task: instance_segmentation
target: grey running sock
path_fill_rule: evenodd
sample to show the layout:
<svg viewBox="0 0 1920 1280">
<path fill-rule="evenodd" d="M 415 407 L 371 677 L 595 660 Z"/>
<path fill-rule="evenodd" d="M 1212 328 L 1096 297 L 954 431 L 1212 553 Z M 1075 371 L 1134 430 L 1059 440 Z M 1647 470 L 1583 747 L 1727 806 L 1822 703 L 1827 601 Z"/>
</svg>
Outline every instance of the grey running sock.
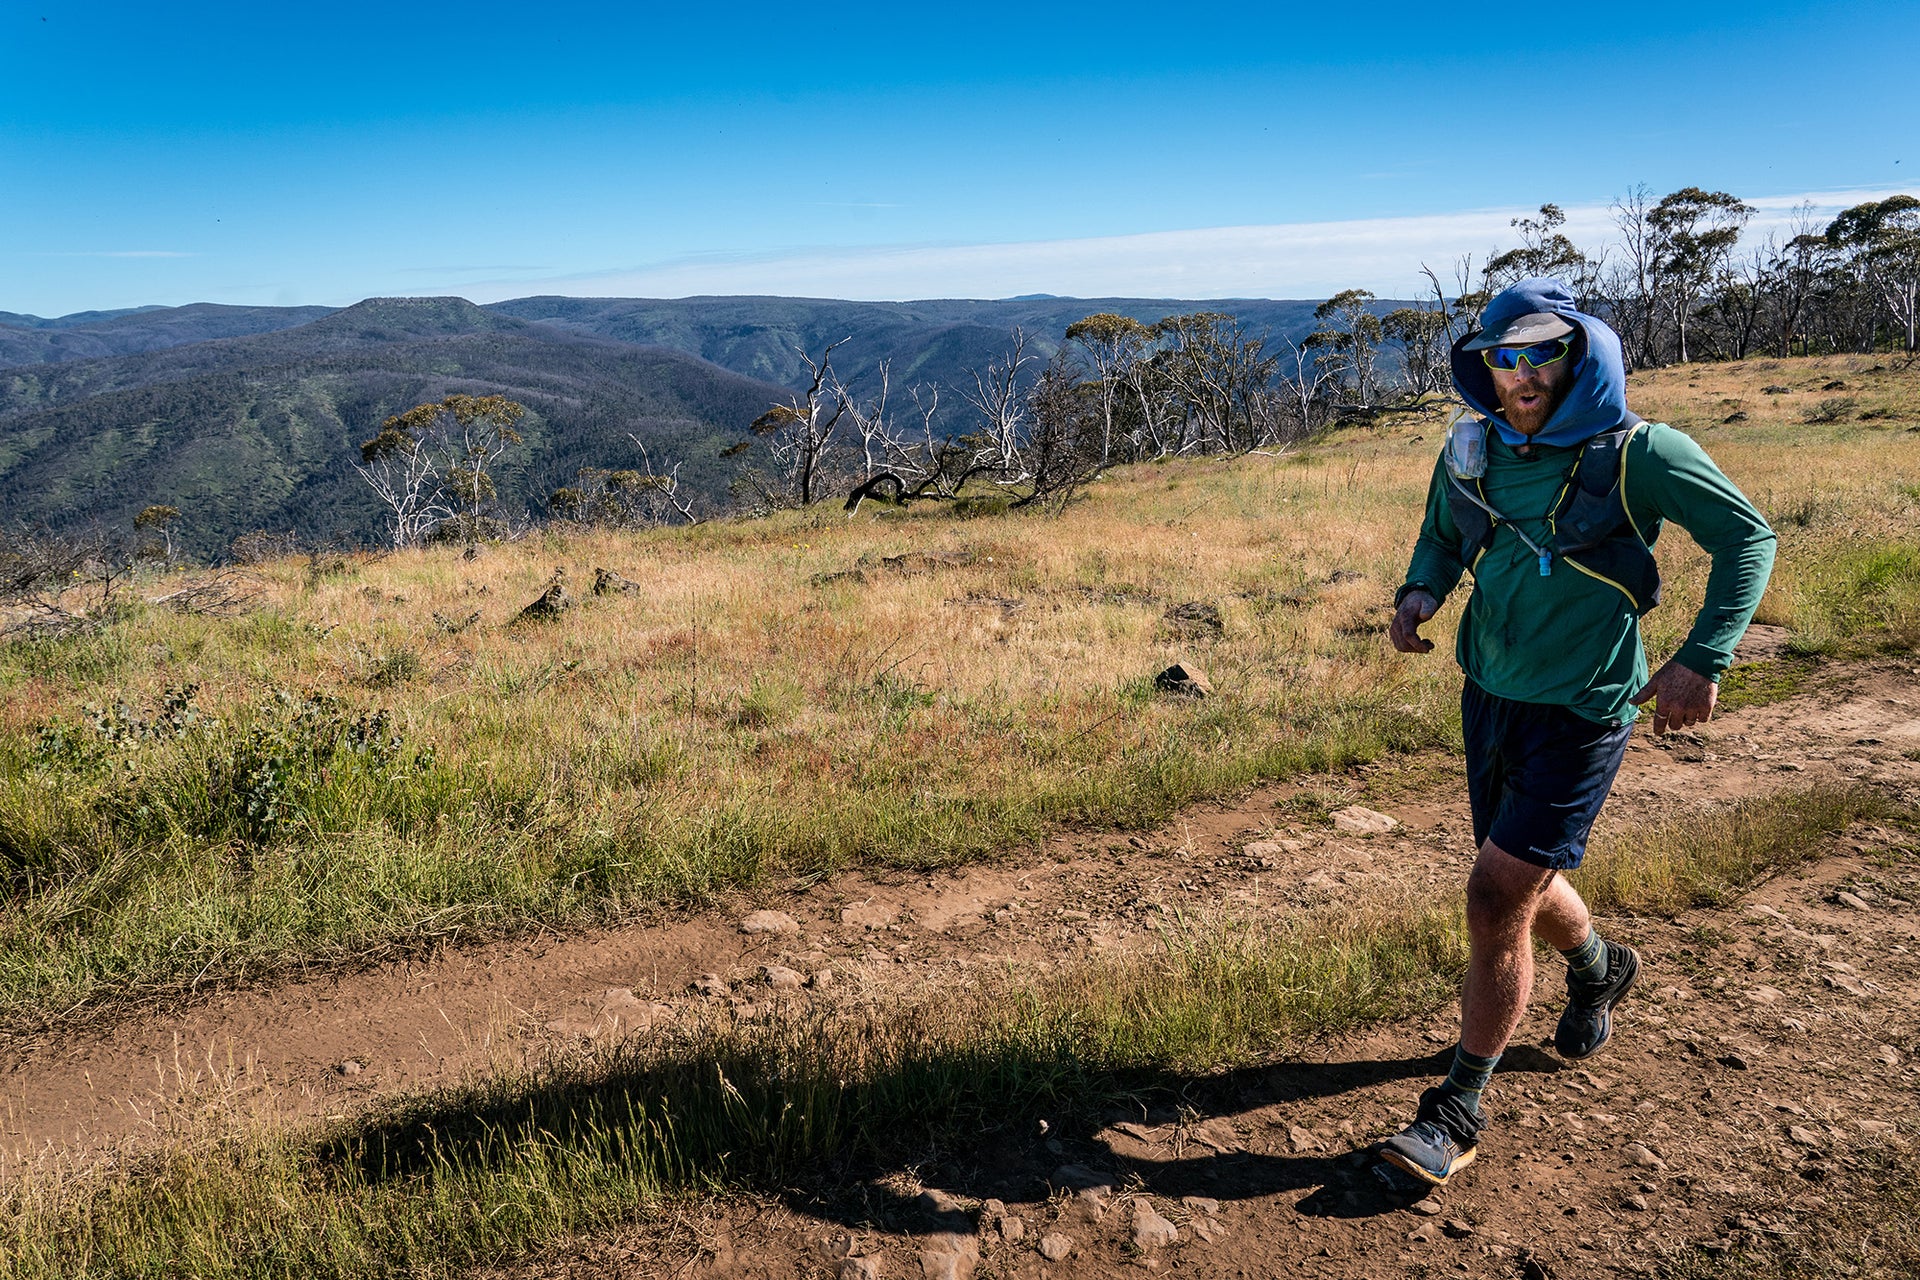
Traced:
<svg viewBox="0 0 1920 1280">
<path fill-rule="evenodd" d="M 1445 1091 L 1460 1097 L 1477 1116 L 1481 1098 L 1500 1057 L 1499 1053 L 1488 1057 L 1471 1054 L 1461 1045 L 1456 1047 L 1454 1061 L 1446 1079 L 1440 1087 Z"/>
<path fill-rule="evenodd" d="M 1567 961 L 1570 980 L 1591 984 L 1604 981 L 1608 971 L 1606 946 L 1599 934 L 1590 927 L 1587 937 L 1579 946 L 1560 952 Z"/>
</svg>

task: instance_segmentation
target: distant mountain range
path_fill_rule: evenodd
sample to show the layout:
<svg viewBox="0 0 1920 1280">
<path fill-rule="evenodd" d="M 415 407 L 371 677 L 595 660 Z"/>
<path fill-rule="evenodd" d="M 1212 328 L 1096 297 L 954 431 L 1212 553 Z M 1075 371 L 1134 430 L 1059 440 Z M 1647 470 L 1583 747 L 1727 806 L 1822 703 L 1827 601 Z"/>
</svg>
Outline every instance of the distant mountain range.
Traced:
<svg viewBox="0 0 1920 1280">
<path fill-rule="evenodd" d="M 505 458 L 497 476 L 504 501 L 535 510 L 582 466 L 628 466 L 639 459 L 628 433 L 685 464 L 684 480 L 713 499 L 760 449 L 722 459 L 721 449 L 747 438 L 746 425 L 806 377 L 800 355 L 845 337 L 835 366 L 856 390 L 875 386 L 879 361 L 890 360 L 893 385 L 971 386 L 971 371 L 1004 354 L 1015 326 L 1030 334 L 1032 351 L 1050 357 L 1071 322 L 1105 310 L 1147 321 L 1194 310 L 1228 311 L 1254 330 L 1297 338 L 1312 328 L 1313 302 L 1036 298 L 880 303 L 765 297 L 717 297 L 668 300 L 537 297 L 479 306 L 457 298 L 373 299 L 342 309 L 196 305 L 81 314 L 51 319 L 0 312 L 0 518 L 61 526 L 96 520 L 123 525 L 149 502 L 180 506 L 179 542 L 192 554 L 215 558 L 237 534 L 260 528 L 367 538 L 381 525 L 378 507 L 350 465 L 389 414 L 456 392 L 505 395 L 527 406 L 526 441 Z"/>
</svg>

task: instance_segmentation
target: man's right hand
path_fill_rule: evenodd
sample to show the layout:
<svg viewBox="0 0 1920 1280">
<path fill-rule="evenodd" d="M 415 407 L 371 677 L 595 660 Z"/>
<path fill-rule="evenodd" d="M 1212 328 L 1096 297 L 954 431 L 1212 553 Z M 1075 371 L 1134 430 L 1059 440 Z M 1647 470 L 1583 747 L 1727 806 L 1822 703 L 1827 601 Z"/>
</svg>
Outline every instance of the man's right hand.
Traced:
<svg viewBox="0 0 1920 1280">
<path fill-rule="evenodd" d="M 1433 617 L 1439 608 L 1439 602 L 1427 591 L 1415 590 L 1407 593 L 1402 599 L 1389 628 L 1389 637 L 1395 649 L 1404 653 L 1426 653 L 1433 649 L 1433 643 L 1417 634 L 1419 626 Z"/>
</svg>

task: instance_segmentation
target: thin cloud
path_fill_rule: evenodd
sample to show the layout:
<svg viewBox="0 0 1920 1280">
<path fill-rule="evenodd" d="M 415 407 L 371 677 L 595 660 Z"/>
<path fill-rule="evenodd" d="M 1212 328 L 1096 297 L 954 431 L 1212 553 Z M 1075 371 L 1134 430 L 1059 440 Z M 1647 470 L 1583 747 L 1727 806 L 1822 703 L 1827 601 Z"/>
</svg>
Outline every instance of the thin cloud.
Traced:
<svg viewBox="0 0 1920 1280">
<path fill-rule="evenodd" d="M 1345 288 L 1363 287 L 1383 296 L 1406 296 L 1424 287 L 1418 271 L 1423 263 L 1447 276 L 1455 259 L 1470 253 L 1478 263 L 1489 251 L 1518 242 L 1509 222 L 1538 212 L 1530 208 L 1493 208 L 1435 215 L 1195 229 L 1120 236 L 1015 243 L 887 245 L 841 248 L 800 247 L 740 254 L 706 253 L 625 269 L 531 280 L 497 280 L 469 286 L 469 297 L 493 301 L 535 291 L 580 296 L 680 297 L 701 294 L 768 294 L 880 300 L 944 297 L 1001 297 L 1040 293 L 1085 297 L 1120 296 L 1184 298 L 1324 297 Z M 1816 224 L 1852 204 L 1896 194 L 1893 190 L 1853 190 L 1778 195 L 1751 199 L 1750 238 L 1791 235 L 1801 208 L 1810 206 Z M 1567 233 L 1590 252 L 1617 237 L 1609 205 L 1567 206 Z"/>
<path fill-rule="evenodd" d="M 475 265 L 452 265 L 400 268 L 402 274 L 459 274 L 483 272 L 509 273 L 514 272 L 540 272 L 553 270 L 552 265 L 495 264 L 479 264 Z"/>
<path fill-rule="evenodd" d="M 112 258 L 127 259 L 178 259 L 199 257 L 199 253 L 167 250 L 97 250 L 93 251 L 46 251 L 37 256 L 50 257 Z"/>
</svg>

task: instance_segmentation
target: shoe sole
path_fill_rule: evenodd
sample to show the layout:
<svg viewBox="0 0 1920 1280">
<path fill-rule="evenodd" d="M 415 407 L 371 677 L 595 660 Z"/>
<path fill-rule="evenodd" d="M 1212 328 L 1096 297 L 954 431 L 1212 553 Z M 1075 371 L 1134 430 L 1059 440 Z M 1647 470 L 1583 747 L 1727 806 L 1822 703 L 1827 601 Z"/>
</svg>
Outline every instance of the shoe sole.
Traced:
<svg viewBox="0 0 1920 1280">
<path fill-rule="evenodd" d="M 1445 1187 L 1452 1176 L 1473 1162 L 1477 1154 L 1477 1147 L 1468 1150 L 1455 1158 L 1444 1174 L 1437 1176 L 1402 1154 L 1392 1149 L 1385 1149 L 1380 1152 L 1381 1159 L 1426 1184 L 1435 1187 Z"/>
<path fill-rule="evenodd" d="M 1626 953 L 1632 962 L 1624 983 L 1607 1003 L 1602 1013 L 1602 1033 L 1598 1041 L 1585 1053 L 1574 1054 L 1562 1051 L 1556 1042 L 1555 1049 L 1565 1061 L 1576 1062 L 1588 1060 L 1597 1055 L 1611 1040 L 1611 1013 L 1633 988 L 1637 981 L 1640 964 L 1637 951 L 1629 948 Z"/>
</svg>

